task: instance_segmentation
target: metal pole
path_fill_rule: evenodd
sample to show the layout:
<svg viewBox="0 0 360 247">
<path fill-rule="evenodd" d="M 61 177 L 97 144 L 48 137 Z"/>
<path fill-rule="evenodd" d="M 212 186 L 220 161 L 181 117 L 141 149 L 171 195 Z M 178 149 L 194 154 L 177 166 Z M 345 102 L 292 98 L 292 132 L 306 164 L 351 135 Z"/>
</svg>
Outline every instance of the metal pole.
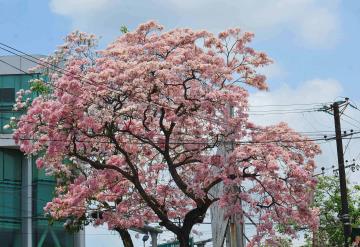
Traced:
<svg viewBox="0 0 360 247">
<path fill-rule="evenodd" d="M 348 247 L 349 245 L 348 241 L 350 236 L 351 230 L 350 220 L 348 208 L 347 190 L 346 183 L 346 178 L 344 162 L 343 144 L 342 143 L 341 128 L 339 108 L 339 105 L 336 101 L 333 105 L 334 116 L 335 130 L 336 136 L 337 152 L 338 158 L 339 178 L 340 182 L 341 204 L 342 206 L 341 211 L 341 219 L 343 223 L 344 237 L 345 238 L 344 243 L 344 247 Z"/>
<path fill-rule="evenodd" d="M 157 239 L 158 233 L 156 232 L 150 231 L 151 239 L 151 243 L 152 245 L 150 246 L 154 247 L 157 247 Z"/>
<path fill-rule="evenodd" d="M 22 246 L 27 247 L 33 247 L 32 239 L 33 235 L 32 220 L 33 215 L 32 208 L 33 197 L 32 192 L 32 158 L 29 154 L 29 156 L 24 156 L 23 160 L 22 173 L 22 209 L 21 213 L 22 217 Z"/>
</svg>

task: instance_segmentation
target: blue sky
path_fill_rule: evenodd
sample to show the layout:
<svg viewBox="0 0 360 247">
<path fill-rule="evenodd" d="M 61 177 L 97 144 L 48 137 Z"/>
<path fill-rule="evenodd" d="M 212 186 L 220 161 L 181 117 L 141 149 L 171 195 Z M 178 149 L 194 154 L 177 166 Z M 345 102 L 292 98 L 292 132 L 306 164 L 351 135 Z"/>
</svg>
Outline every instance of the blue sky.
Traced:
<svg viewBox="0 0 360 247">
<path fill-rule="evenodd" d="M 26 0 L 0 0 L 0 19 L 1 41 L 31 53 L 49 54 L 62 42 L 62 38 L 70 31 L 76 29 L 92 32 L 102 36 L 102 45 L 106 44 L 119 34 L 119 27 L 124 24 L 131 28 L 135 28 L 138 24 L 151 19 L 157 20 L 169 29 L 175 27 L 192 27 L 198 29 L 208 29 L 216 32 L 228 27 L 238 26 L 246 30 L 254 31 L 256 35 L 254 46 L 267 52 L 276 62 L 277 78 L 270 78 L 272 91 L 284 83 L 295 85 L 307 80 L 317 78 L 331 78 L 340 82 L 348 96 L 352 98 L 357 97 L 355 88 L 360 89 L 357 80 L 357 73 L 360 69 L 358 61 L 360 37 L 358 30 L 360 22 L 360 2 L 353 0 L 349 1 L 333 0 L 251 0 L 232 1 L 206 0 L 191 1 L 187 0 L 140 0 L 136 1 L 124 0 L 38 0 L 34 1 Z"/>
<path fill-rule="evenodd" d="M 120 25 L 126 25 L 132 30 L 139 24 L 151 19 L 157 20 L 168 29 L 176 27 L 191 27 L 197 29 L 206 29 L 216 32 L 231 27 L 237 26 L 243 29 L 255 32 L 254 47 L 268 53 L 275 63 L 262 71 L 269 77 L 270 91 L 266 93 L 252 93 L 251 104 L 285 104 L 322 102 L 331 101 L 340 96 L 348 96 L 355 102 L 360 102 L 360 81 L 359 77 L 360 65 L 359 59 L 360 55 L 360 1 L 354 0 L 204 0 L 76 0 L 0 0 L 0 41 L 30 53 L 47 55 L 62 43 L 62 38 L 69 32 L 76 29 L 94 33 L 102 37 L 101 45 L 104 46 L 120 34 Z M 253 117 L 260 123 L 287 121 L 295 128 L 302 131 L 332 129 L 332 119 L 328 116 L 317 113 L 297 116 L 279 116 Z M 117 241 L 116 237 L 107 237 L 108 232 L 90 230 L 87 239 L 87 246 L 108 246 Z M 333 146 L 325 145 L 323 155 L 319 159 L 319 163 L 328 165 L 334 162 Z M 348 113 L 359 122 L 360 115 L 353 110 Z M 355 122 L 344 127 L 354 128 Z M 360 145 L 354 143 L 353 150 Z M 348 157 L 350 158 L 356 155 L 356 151 Z"/>
</svg>

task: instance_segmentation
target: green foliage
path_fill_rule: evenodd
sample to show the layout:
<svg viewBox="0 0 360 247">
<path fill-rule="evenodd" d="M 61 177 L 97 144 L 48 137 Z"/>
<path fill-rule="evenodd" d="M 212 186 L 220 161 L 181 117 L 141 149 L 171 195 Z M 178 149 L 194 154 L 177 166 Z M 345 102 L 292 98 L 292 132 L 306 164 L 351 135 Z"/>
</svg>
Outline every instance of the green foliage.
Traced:
<svg viewBox="0 0 360 247">
<path fill-rule="evenodd" d="M 64 219 L 62 220 L 64 221 L 60 221 L 57 219 L 55 219 L 48 215 L 47 216 L 48 220 L 48 224 L 52 226 L 53 225 L 58 224 L 63 222 L 63 226 L 67 233 L 76 233 L 84 229 L 84 227 L 90 224 L 90 222 L 87 218 L 85 214 L 79 218 L 71 217 Z"/>
<path fill-rule="evenodd" d="M 342 246 L 344 241 L 342 221 L 338 218 L 341 211 L 341 201 L 338 177 L 323 176 L 325 177 L 319 177 L 317 188 L 314 197 L 314 206 L 320 208 L 320 225 L 319 232 L 316 234 L 318 239 L 322 244 L 322 246 Z M 360 186 L 356 185 L 357 186 L 348 186 L 348 190 L 349 212 L 352 225 L 358 225 L 360 222 Z M 310 236 L 308 234 L 306 237 L 309 243 Z"/>
<path fill-rule="evenodd" d="M 275 247 L 273 246 L 280 247 L 293 247 L 291 239 L 286 237 L 281 237 L 277 236 L 277 237 L 273 239 L 271 243 L 269 242 L 265 242 L 264 244 L 260 244 L 259 247 Z"/>
<path fill-rule="evenodd" d="M 120 28 L 121 33 L 123 33 L 124 34 L 129 32 L 128 28 L 124 25 L 123 24 Z"/>
<path fill-rule="evenodd" d="M 49 85 L 48 85 L 41 79 L 35 79 L 30 81 L 31 89 L 34 93 L 41 94 L 48 94 L 50 91 Z"/>
</svg>

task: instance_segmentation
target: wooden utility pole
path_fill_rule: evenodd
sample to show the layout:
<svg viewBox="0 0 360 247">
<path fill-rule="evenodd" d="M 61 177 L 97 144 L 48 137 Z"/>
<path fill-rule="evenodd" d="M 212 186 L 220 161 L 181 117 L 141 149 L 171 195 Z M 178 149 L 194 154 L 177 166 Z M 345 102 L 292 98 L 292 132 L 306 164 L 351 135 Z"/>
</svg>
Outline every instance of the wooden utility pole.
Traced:
<svg viewBox="0 0 360 247">
<path fill-rule="evenodd" d="M 340 182 L 341 204 L 342 205 L 341 212 L 341 219 L 343 223 L 344 235 L 345 240 L 344 241 L 344 246 L 346 247 L 350 246 L 348 241 L 351 233 L 351 229 L 349 213 L 348 206 L 347 191 L 346 182 L 346 178 L 344 162 L 344 156 L 342 140 L 341 128 L 340 117 L 339 104 L 340 103 L 336 102 L 332 105 L 334 116 L 335 130 L 336 136 L 337 152 L 338 160 L 339 178 Z"/>
</svg>

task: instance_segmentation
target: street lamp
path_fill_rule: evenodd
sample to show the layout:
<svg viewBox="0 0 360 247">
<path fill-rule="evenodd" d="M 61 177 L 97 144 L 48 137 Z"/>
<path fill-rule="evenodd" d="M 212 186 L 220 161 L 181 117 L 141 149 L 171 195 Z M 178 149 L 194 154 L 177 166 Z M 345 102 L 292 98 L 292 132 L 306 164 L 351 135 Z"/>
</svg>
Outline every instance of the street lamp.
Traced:
<svg viewBox="0 0 360 247">
<path fill-rule="evenodd" d="M 143 237 L 142 239 L 143 243 L 143 246 L 145 247 L 145 243 L 149 238 L 149 236 L 147 232 Z"/>
</svg>

